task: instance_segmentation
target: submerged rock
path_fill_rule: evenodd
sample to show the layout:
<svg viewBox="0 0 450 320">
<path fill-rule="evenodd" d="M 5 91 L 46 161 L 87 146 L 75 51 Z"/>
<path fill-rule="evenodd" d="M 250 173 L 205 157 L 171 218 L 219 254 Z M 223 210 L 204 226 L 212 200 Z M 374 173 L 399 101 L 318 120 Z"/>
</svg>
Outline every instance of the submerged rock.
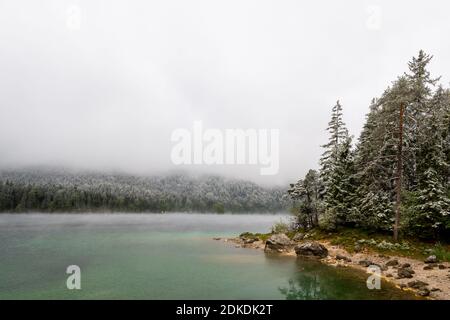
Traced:
<svg viewBox="0 0 450 320">
<path fill-rule="evenodd" d="M 314 241 L 310 241 L 299 245 L 295 247 L 295 251 L 297 255 L 298 256 L 313 257 L 324 258 L 328 256 L 328 250 L 326 247 L 319 243 Z"/>
<path fill-rule="evenodd" d="M 284 234 L 274 234 L 268 239 L 267 239 L 265 247 L 265 251 L 284 251 L 288 249 L 292 246 L 292 243 L 288 236 Z"/>
</svg>

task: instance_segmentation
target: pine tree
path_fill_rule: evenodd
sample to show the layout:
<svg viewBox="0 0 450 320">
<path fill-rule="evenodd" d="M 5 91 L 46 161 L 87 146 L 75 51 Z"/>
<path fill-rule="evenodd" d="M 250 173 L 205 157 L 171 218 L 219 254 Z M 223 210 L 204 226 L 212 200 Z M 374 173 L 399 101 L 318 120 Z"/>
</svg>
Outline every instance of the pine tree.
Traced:
<svg viewBox="0 0 450 320">
<path fill-rule="evenodd" d="M 409 152 L 405 164 L 405 185 L 408 190 L 414 190 L 417 186 L 420 173 L 417 169 L 420 155 L 420 146 L 423 142 L 421 140 L 424 136 L 424 126 L 426 126 L 426 120 L 430 111 L 430 101 L 433 89 L 440 78 L 432 78 L 430 73 L 427 68 L 433 57 L 420 50 L 418 56 L 413 58 L 408 64 L 409 69 L 409 73 L 405 73 L 405 78 L 408 83 L 410 96 L 408 104 L 405 110 L 405 130 L 410 138 L 410 142 L 408 146 Z"/>
<path fill-rule="evenodd" d="M 450 201 L 448 195 L 445 194 L 445 189 L 438 174 L 435 169 L 430 167 L 425 173 L 426 179 L 422 187 L 419 191 L 418 199 L 418 203 L 414 208 L 414 215 L 410 218 L 409 227 L 411 229 L 411 233 L 425 239 L 435 238 L 439 238 L 440 234 L 450 229 Z"/>
<path fill-rule="evenodd" d="M 450 111 L 450 101 L 448 91 L 446 91 L 441 87 L 439 87 L 430 101 L 424 114 L 423 121 L 421 126 L 419 151 L 418 152 L 418 174 L 419 184 L 427 180 L 427 174 L 425 174 L 429 168 L 433 168 L 442 178 L 442 183 L 445 183 L 445 178 L 449 165 L 446 153 L 448 149 L 448 125 L 446 122 L 445 114 Z"/>
<path fill-rule="evenodd" d="M 349 222 L 348 216 L 353 210 L 355 198 L 355 179 L 353 151 L 351 149 L 351 138 L 347 137 L 339 147 L 336 161 L 330 180 L 325 199 L 326 204 L 328 219 L 334 220 L 335 225 L 343 225 Z"/>
<path fill-rule="evenodd" d="M 330 134 L 328 143 L 322 146 L 325 150 L 320 160 L 320 165 L 321 167 L 320 174 L 324 187 L 323 193 L 326 194 L 330 181 L 333 170 L 338 157 L 338 152 L 340 144 L 348 137 L 348 132 L 343 121 L 342 107 L 338 99 L 332 110 L 331 120 L 328 124 L 327 130 Z"/>
<path fill-rule="evenodd" d="M 401 137 L 399 133 L 399 120 L 400 106 L 408 106 L 409 96 L 408 82 L 405 77 L 400 77 L 392 86 L 385 91 L 380 99 L 373 101 L 371 111 L 368 116 L 368 124 L 364 128 L 357 150 L 356 165 L 358 186 L 356 203 L 358 208 L 351 219 L 354 223 L 365 225 L 370 221 L 377 221 L 378 224 L 371 224 L 369 228 L 385 230 L 392 230 L 394 219 L 394 197 L 398 187 L 402 190 L 403 186 L 401 177 L 403 166 L 398 160 L 407 157 L 410 150 L 408 146 L 411 140 L 409 132 L 403 131 Z M 367 204 L 372 202 L 373 197 L 377 199 L 379 203 L 368 211 Z M 369 214 L 375 216 L 369 218 Z"/>
<path fill-rule="evenodd" d="M 437 238 L 445 229 L 450 227 L 448 217 L 450 213 L 450 201 L 447 192 L 448 179 L 447 174 L 449 165 L 445 152 L 448 147 L 446 139 L 445 114 L 448 102 L 446 92 L 440 86 L 424 111 L 424 117 L 419 140 L 421 142 L 418 154 L 418 163 L 419 179 L 417 203 L 411 211 L 408 220 L 408 227 L 411 228 L 413 233 L 425 238 Z"/>
<path fill-rule="evenodd" d="M 444 180 L 450 195 L 450 92 L 447 88 L 446 93 L 446 102 L 444 106 L 440 117 L 442 120 L 442 135 L 444 147 L 444 152 L 447 165 L 448 163 L 447 169 L 444 174 Z"/>
</svg>

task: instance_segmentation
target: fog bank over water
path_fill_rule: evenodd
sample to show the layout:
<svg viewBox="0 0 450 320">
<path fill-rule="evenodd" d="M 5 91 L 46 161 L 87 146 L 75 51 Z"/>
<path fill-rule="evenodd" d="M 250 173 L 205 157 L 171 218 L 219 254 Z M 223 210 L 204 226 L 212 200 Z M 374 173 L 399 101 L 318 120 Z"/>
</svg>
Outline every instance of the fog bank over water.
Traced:
<svg viewBox="0 0 450 320">
<path fill-rule="evenodd" d="M 2 0 L 0 5 L 0 168 L 35 166 L 56 166 L 82 170 L 121 171 L 137 174 L 159 174 L 176 170 L 198 173 L 212 173 L 252 180 L 264 184 L 284 184 L 297 180 L 310 168 L 316 168 L 322 145 L 327 141 L 326 130 L 332 105 L 339 98 L 344 108 L 344 118 L 351 134 L 358 136 L 372 97 L 379 96 L 387 86 L 407 69 L 407 61 L 421 49 L 436 56 L 429 68 L 436 77 L 450 68 L 450 42 L 441 40 L 450 30 L 448 17 L 449 1 L 369 1 L 351 0 L 344 3 L 328 0 L 314 2 L 254 0 L 248 1 L 172 0 L 166 1 L 70 0 Z M 273 176 L 261 176 L 259 165 L 174 165 L 171 160 L 171 134 L 178 128 L 192 130 L 194 121 L 202 121 L 204 127 L 223 131 L 227 129 L 279 129 L 279 172 Z M 448 74 L 443 74 L 442 83 L 449 83 Z"/>
</svg>

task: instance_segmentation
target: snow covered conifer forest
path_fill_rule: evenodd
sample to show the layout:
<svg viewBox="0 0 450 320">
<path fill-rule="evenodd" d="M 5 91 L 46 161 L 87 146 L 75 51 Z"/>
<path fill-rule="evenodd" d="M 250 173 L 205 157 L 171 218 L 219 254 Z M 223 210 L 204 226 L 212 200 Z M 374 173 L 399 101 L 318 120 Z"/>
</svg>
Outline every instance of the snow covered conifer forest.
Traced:
<svg viewBox="0 0 450 320">
<path fill-rule="evenodd" d="M 276 212 L 285 211 L 287 207 L 287 202 L 283 197 L 285 191 L 282 187 L 265 188 L 251 182 L 208 175 L 196 176 L 184 174 L 173 174 L 161 176 L 137 176 L 125 174 L 113 174 L 90 172 L 74 172 L 66 170 L 32 169 L 0 171 L 0 212 L 28 212 L 32 211 L 47 212 L 158 212 L 215 212 L 219 213 L 230 212 Z"/>
</svg>

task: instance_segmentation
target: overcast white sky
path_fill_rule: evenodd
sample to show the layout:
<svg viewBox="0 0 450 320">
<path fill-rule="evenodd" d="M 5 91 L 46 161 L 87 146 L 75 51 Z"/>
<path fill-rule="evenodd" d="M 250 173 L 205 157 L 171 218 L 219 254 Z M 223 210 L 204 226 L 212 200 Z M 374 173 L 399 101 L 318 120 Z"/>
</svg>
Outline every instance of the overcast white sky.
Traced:
<svg viewBox="0 0 450 320">
<path fill-rule="evenodd" d="M 450 3 L 446 1 L 393 1 L 329 0 L 325 1 L 207 0 L 132 1 L 100 0 L 47 1 L 0 0 L 0 167 L 39 165 L 50 165 L 109 170 L 115 169 L 138 173 L 152 173 L 174 169 L 170 159 L 172 131 L 177 128 L 192 128 L 193 120 L 202 120 L 205 127 L 221 129 L 234 128 L 272 128 L 280 130 L 280 170 L 277 176 L 260 177 L 258 167 L 227 166 L 195 167 L 200 170 L 251 179 L 263 183 L 285 183 L 303 176 L 308 168 L 316 168 L 321 149 L 327 138 L 325 130 L 332 105 L 339 98 L 344 106 L 345 120 L 352 134 L 358 136 L 372 97 L 379 96 L 389 83 L 406 70 L 408 60 L 422 48 L 435 56 L 431 69 L 435 76 L 442 75 L 442 82 L 448 86 L 450 67 Z"/>
</svg>

